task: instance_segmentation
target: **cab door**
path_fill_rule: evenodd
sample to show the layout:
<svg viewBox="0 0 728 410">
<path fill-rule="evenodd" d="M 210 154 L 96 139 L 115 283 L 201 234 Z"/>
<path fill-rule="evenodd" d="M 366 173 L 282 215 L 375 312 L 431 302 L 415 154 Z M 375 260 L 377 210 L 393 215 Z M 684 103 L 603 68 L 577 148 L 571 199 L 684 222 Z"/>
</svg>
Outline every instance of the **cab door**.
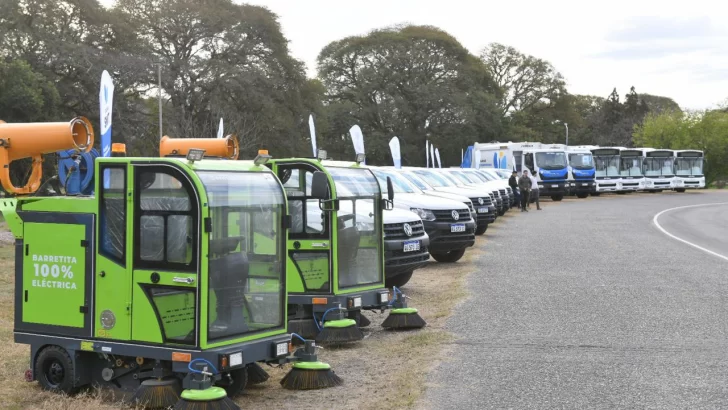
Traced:
<svg viewBox="0 0 728 410">
<path fill-rule="evenodd" d="M 287 276 L 289 293 L 327 294 L 332 292 L 331 219 L 333 212 L 320 210 L 319 199 L 313 196 L 311 189 L 314 172 L 319 171 L 313 164 L 293 161 L 277 161 L 271 166 L 283 185 L 287 196 L 290 219 L 290 224 L 288 238 L 288 262 Z"/>
<path fill-rule="evenodd" d="M 199 199 L 193 183 L 185 172 L 171 164 L 142 163 L 132 165 L 133 183 L 133 241 L 132 340 L 145 342 L 199 346 L 200 297 L 199 290 L 199 256 L 200 230 Z"/>
</svg>

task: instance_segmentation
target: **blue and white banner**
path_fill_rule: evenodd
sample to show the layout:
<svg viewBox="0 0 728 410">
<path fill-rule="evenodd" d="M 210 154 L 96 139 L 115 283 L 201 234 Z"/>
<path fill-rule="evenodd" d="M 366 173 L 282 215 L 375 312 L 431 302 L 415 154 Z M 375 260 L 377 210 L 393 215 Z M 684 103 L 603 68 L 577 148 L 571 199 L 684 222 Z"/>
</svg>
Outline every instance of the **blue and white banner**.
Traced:
<svg viewBox="0 0 728 410">
<path fill-rule="evenodd" d="M 309 117 L 309 125 L 310 135 L 313 152 L 313 157 L 316 158 L 317 156 L 317 148 L 316 137 L 314 121 L 312 114 Z"/>
<path fill-rule="evenodd" d="M 437 162 L 437 167 L 440 168 L 441 168 L 441 162 L 439 153 L 439 149 L 437 148 L 435 148 L 435 155 Z"/>
<path fill-rule="evenodd" d="M 221 116 L 218 129 L 217 136 L 218 139 L 222 139 L 224 137 L 223 124 L 223 119 Z"/>
<path fill-rule="evenodd" d="M 99 98 L 100 102 L 100 121 L 101 143 L 101 157 L 111 157 L 111 132 L 112 118 L 113 98 L 114 86 L 111 78 L 108 72 L 104 70 L 101 77 Z"/>
<path fill-rule="evenodd" d="M 357 154 L 364 154 L 365 152 L 364 148 L 363 133 L 358 125 L 354 125 L 349 131 L 351 136 L 356 155 Z M 365 160 L 363 163 L 366 164 Z"/>
<path fill-rule="evenodd" d="M 393 160 L 394 167 L 399 169 L 401 166 L 401 160 L 400 143 L 398 137 L 395 136 L 390 140 L 389 145 Z"/>
<path fill-rule="evenodd" d="M 435 168 L 436 167 L 435 162 L 435 158 L 434 153 L 435 155 L 435 149 L 434 144 L 430 144 L 430 160 L 433 168 Z"/>
</svg>

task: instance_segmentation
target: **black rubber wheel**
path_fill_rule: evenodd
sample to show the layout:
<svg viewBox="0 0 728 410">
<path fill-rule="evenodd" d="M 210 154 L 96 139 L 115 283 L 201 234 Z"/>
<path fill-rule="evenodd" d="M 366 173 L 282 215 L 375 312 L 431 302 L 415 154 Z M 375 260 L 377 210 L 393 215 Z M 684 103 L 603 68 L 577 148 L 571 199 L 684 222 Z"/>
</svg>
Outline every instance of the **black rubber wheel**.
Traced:
<svg viewBox="0 0 728 410">
<path fill-rule="evenodd" d="M 505 214 L 506 210 L 505 208 L 501 210 L 498 213 L 499 216 L 503 216 Z"/>
<path fill-rule="evenodd" d="M 437 261 L 443 263 L 452 263 L 456 262 L 461 259 L 465 252 L 465 248 L 446 252 L 430 252 L 431 256 Z"/>
<path fill-rule="evenodd" d="M 48 346 L 41 351 L 36 361 L 34 371 L 37 379 L 41 387 L 45 390 L 68 394 L 74 393 L 76 389 L 73 382 L 74 376 L 74 369 L 72 360 L 66 350 L 58 346 Z"/>
<path fill-rule="evenodd" d="M 664 192 L 662 191 L 664 190 L 660 189 L 655 192 L 659 193 Z"/>
<path fill-rule="evenodd" d="M 600 196 L 601 193 L 597 192 L 593 192 L 592 194 L 591 192 L 591 196 L 597 197 Z"/>
<path fill-rule="evenodd" d="M 478 235 L 482 235 L 487 231 L 488 225 L 489 224 L 484 224 L 482 225 L 478 225 L 475 231 L 475 234 Z"/>
<path fill-rule="evenodd" d="M 681 193 L 685 192 L 687 190 L 684 188 L 676 188 L 675 191 Z"/>
<path fill-rule="evenodd" d="M 385 280 L 385 284 L 388 289 L 394 286 L 398 288 L 405 286 L 408 283 L 412 276 L 414 271 L 405 272 L 400 274 L 393 277 L 387 277 Z"/>
<path fill-rule="evenodd" d="M 616 193 L 619 195 L 624 195 L 628 192 L 624 191 L 620 191 Z"/>
<path fill-rule="evenodd" d="M 583 199 L 588 197 L 590 195 L 587 193 L 578 193 L 577 195 L 576 193 L 577 198 Z"/>
<path fill-rule="evenodd" d="M 562 195 L 554 195 L 550 198 L 554 201 L 562 201 L 562 200 L 564 196 Z"/>
<path fill-rule="evenodd" d="M 229 372 L 229 374 L 232 379 L 232 382 L 228 376 L 224 374 L 222 378 L 216 385 L 225 389 L 227 396 L 231 398 L 242 394 L 247 384 L 248 380 L 248 375 L 247 370 L 244 366 L 243 368 L 234 370 Z"/>
</svg>

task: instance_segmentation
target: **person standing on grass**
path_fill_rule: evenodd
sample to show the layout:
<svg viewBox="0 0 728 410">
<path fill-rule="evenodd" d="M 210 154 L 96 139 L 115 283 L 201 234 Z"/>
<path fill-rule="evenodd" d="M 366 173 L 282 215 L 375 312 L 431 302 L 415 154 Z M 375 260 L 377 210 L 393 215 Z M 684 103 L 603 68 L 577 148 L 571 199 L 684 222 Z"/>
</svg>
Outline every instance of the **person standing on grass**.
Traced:
<svg viewBox="0 0 728 410">
<path fill-rule="evenodd" d="M 539 199 L 540 192 L 539 191 L 538 182 L 534 174 L 530 176 L 531 184 L 531 197 L 535 198 L 535 202 L 537 207 L 537 210 L 541 210 Z"/>
<path fill-rule="evenodd" d="M 519 178 L 518 182 L 518 186 L 520 190 L 521 194 L 521 212 L 528 212 L 527 206 L 529 199 L 531 188 L 532 183 L 528 175 L 528 171 L 524 169 L 522 177 Z"/>
<path fill-rule="evenodd" d="M 514 170 L 508 182 L 516 198 L 516 203 L 517 201 L 520 205 L 520 195 L 518 187 L 517 176 L 517 172 Z"/>
</svg>

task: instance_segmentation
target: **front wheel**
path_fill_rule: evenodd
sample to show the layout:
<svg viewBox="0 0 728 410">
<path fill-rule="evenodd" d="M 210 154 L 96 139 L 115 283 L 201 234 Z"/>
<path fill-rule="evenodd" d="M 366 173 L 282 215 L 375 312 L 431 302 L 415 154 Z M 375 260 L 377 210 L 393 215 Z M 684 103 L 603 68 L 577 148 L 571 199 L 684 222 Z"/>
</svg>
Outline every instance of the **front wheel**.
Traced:
<svg viewBox="0 0 728 410">
<path fill-rule="evenodd" d="M 412 277 L 414 271 L 408 271 L 393 277 L 389 277 L 385 279 L 385 284 L 387 288 L 392 288 L 393 286 L 398 288 L 402 287 L 409 282 Z"/>
<path fill-rule="evenodd" d="M 248 375 L 247 368 L 242 368 L 231 371 L 226 375 L 224 375 L 220 381 L 216 383 L 216 385 L 225 389 L 227 396 L 231 398 L 242 394 L 248 382 Z"/>
<path fill-rule="evenodd" d="M 72 394 L 76 389 L 74 385 L 74 368 L 72 359 L 64 349 L 58 346 L 49 346 L 41 351 L 35 364 L 35 373 L 41 387 L 46 390 L 56 392 L 68 394 Z"/>
<path fill-rule="evenodd" d="M 478 225 L 475 231 L 475 234 L 478 235 L 482 235 L 487 231 L 488 225 L 489 224 L 484 224 L 482 225 Z"/>
<path fill-rule="evenodd" d="M 465 248 L 462 249 L 449 251 L 447 252 L 430 252 L 431 256 L 437 261 L 443 263 L 452 263 L 456 262 L 461 259 L 465 252 Z"/>
<path fill-rule="evenodd" d="M 600 196 L 601 193 L 599 192 L 594 192 L 590 194 L 592 195 L 591 196 L 597 197 Z"/>
<path fill-rule="evenodd" d="M 577 198 L 583 199 L 588 197 L 590 195 L 587 193 L 578 193 L 577 195 L 576 193 Z"/>
<path fill-rule="evenodd" d="M 551 196 L 551 198 L 553 201 L 561 201 L 563 199 L 563 195 L 555 195 Z"/>
<path fill-rule="evenodd" d="M 685 192 L 687 190 L 684 188 L 676 188 L 675 191 L 681 193 Z"/>
</svg>

